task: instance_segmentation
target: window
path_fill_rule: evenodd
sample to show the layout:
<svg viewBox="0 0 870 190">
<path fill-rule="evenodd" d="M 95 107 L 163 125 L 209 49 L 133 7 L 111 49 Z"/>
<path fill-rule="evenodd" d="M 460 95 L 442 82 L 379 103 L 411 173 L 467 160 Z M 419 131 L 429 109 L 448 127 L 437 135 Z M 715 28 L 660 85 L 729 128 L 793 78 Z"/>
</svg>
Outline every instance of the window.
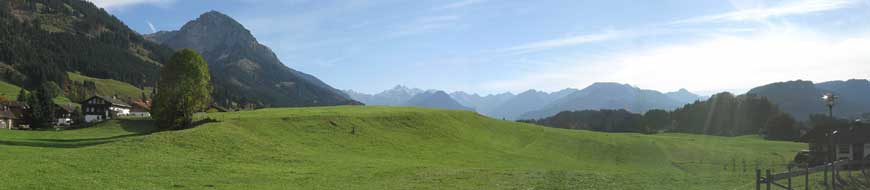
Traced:
<svg viewBox="0 0 870 190">
<path fill-rule="evenodd" d="M 838 155 L 839 154 L 849 154 L 851 152 L 850 149 L 851 148 L 850 145 L 846 144 L 839 144 L 837 148 Z"/>
</svg>

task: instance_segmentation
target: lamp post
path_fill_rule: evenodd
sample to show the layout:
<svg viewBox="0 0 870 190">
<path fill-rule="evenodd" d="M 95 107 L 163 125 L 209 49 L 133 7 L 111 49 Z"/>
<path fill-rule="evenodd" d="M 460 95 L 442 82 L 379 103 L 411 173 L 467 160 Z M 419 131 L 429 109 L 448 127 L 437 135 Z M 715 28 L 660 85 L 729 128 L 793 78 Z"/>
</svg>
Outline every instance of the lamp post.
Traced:
<svg viewBox="0 0 870 190">
<path fill-rule="evenodd" d="M 822 96 L 822 98 L 826 104 L 829 109 L 829 116 L 832 120 L 833 118 L 833 107 L 835 104 L 836 99 L 838 99 L 838 97 L 831 93 L 827 93 Z"/>
<path fill-rule="evenodd" d="M 829 135 L 830 139 L 830 147 L 829 149 L 831 152 L 830 162 L 831 166 L 831 185 L 832 189 L 836 189 L 835 183 L 836 179 L 836 170 L 835 163 L 837 151 L 835 149 L 836 147 L 834 139 L 834 135 L 838 133 L 834 128 L 835 127 L 829 125 L 830 131 Z M 823 100 L 826 104 L 829 109 L 829 118 L 832 122 L 834 120 L 833 113 L 833 107 L 837 98 L 833 93 L 827 93 L 822 96 Z"/>
</svg>

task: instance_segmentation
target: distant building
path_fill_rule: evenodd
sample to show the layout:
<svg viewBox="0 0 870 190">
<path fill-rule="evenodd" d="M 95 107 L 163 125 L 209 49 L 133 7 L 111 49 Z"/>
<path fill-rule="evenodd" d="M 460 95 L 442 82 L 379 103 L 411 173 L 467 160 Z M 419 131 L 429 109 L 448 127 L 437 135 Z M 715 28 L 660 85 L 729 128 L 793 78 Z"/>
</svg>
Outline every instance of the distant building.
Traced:
<svg viewBox="0 0 870 190">
<path fill-rule="evenodd" d="M 229 112 L 233 111 L 229 109 L 221 106 L 217 104 L 213 103 L 214 104 L 209 104 L 211 105 L 207 108 L 206 112 L 210 112 L 208 111 L 211 110 L 218 112 Z"/>
<path fill-rule="evenodd" d="M 856 122 L 847 127 L 815 127 L 802 136 L 799 141 L 808 143 L 810 151 L 817 163 L 828 161 L 836 153 L 835 160 L 861 160 L 870 156 L 870 124 Z M 837 131 L 833 138 L 829 135 L 832 131 Z M 829 148 L 832 142 L 834 143 L 833 151 Z"/>
<path fill-rule="evenodd" d="M 16 128 L 15 126 L 16 122 L 15 121 L 19 119 L 12 111 L 7 109 L 4 107 L 5 108 L 0 108 L 0 119 L 0 129 L 11 129 Z"/>
<path fill-rule="evenodd" d="M 152 106 L 150 101 L 147 101 L 135 100 L 130 102 L 130 104 L 132 107 L 130 111 L 129 116 L 148 117 L 150 117 L 151 106 Z"/>
<path fill-rule="evenodd" d="M 24 120 L 25 115 L 29 107 L 24 102 L 12 101 L 0 101 L 0 111 L 4 118 L 7 118 L 2 120 L 11 119 L 5 122 L 4 128 L 9 128 L 11 129 L 16 128 L 28 128 L 29 126 Z"/>
<path fill-rule="evenodd" d="M 82 109 L 83 113 L 85 117 L 85 122 L 94 122 L 112 119 L 113 117 L 118 116 L 124 116 L 129 115 L 132 108 L 132 106 L 117 98 L 113 97 L 95 96 L 82 102 L 81 101 Z"/>
<path fill-rule="evenodd" d="M 72 104 L 54 104 L 55 114 L 55 123 L 54 124 L 58 126 L 68 126 L 73 124 L 73 120 L 72 118 L 73 114 L 78 108 L 78 107 Z"/>
</svg>

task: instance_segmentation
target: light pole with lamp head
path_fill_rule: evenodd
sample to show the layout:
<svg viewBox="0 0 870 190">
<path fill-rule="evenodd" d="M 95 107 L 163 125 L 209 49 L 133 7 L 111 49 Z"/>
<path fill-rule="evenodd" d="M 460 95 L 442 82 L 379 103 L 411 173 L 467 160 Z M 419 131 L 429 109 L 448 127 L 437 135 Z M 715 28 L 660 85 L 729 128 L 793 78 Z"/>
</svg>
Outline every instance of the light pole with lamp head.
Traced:
<svg viewBox="0 0 870 190">
<path fill-rule="evenodd" d="M 832 189 L 836 189 L 836 184 L 835 186 L 836 178 L 836 168 L 835 163 L 837 152 L 835 149 L 836 147 L 835 142 L 834 135 L 838 133 L 838 131 L 834 129 L 833 125 L 829 125 L 830 131 L 831 131 L 829 136 L 830 138 L 830 146 L 829 150 L 831 151 L 831 155 L 830 160 L 832 172 L 831 175 L 831 185 Z M 829 109 L 829 119 L 831 120 L 831 124 L 833 124 L 834 119 L 833 114 L 833 107 L 837 98 L 836 96 L 831 93 L 825 93 L 822 97 L 826 104 Z"/>
</svg>

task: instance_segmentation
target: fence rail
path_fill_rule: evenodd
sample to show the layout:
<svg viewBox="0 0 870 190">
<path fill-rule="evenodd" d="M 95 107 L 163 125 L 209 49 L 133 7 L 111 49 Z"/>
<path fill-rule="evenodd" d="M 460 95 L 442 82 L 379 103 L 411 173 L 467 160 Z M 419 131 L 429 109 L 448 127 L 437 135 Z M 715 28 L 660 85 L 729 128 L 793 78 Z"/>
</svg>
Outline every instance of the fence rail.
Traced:
<svg viewBox="0 0 870 190">
<path fill-rule="evenodd" d="M 780 173 L 771 174 L 770 170 L 766 170 L 763 177 L 760 169 L 756 169 L 756 190 L 761 190 L 762 185 L 765 185 L 766 189 L 770 190 L 773 185 L 788 190 L 792 190 L 792 178 L 801 176 L 805 176 L 805 181 L 807 188 L 809 184 L 808 180 L 810 174 L 825 171 L 825 184 L 827 184 L 828 174 L 830 170 L 832 177 L 831 186 L 833 187 L 836 182 L 836 178 L 833 176 L 839 174 L 838 170 L 845 169 L 868 169 L 870 165 L 870 161 L 864 160 L 841 160 L 835 162 L 809 168 L 804 168 L 801 170 L 793 170 L 789 167 L 789 171 Z M 787 185 L 780 184 L 775 181 L 788 180 Z"/>
</svg>

